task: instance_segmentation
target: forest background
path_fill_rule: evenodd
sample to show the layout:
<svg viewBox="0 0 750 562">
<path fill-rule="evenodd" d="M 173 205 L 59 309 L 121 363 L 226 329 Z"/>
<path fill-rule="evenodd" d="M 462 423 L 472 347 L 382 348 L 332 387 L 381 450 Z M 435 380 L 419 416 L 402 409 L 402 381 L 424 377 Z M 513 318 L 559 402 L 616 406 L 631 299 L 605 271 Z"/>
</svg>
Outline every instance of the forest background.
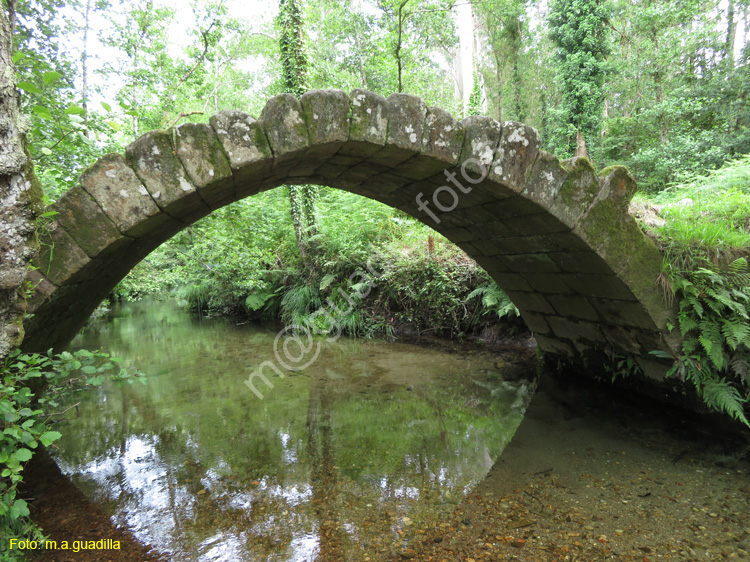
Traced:
<svg viewBox="0 0 750 562">
<path fill-rule="evenodd" d="M 652 198 L 734 161 L 735 167 L 750 150 L 750 68 L 747 49 L 749 1 L 641 0 L 281 0 L 277 2 L 118 0 L 23 0 L 15 3 L 16 53 L 24 110 L 30 119 L 30 151 L 49 202 L 74 185 L 80 173 L 106 152 L 119 152 L 142 133 L 190 121 L 207 122 L 210 115 L 224 109 L 239 109 L 257 116 L 268 97 L 316 88 L 365 88 L 386 96 L 394 92 L 413 93 L 459 117 L 483 113 L 501 121 L 518 120 L 538 128 L 546 150 L 564 158 L 585 153 L 599 170 L 611 164 L 626 164 L 644 193 Z M 366 305 L 336 321 L 353 335 L 415 333 L 447 336 L 482 335 L 491 338 L 520 327 L 514 305 L 464 252 L 409 216 L 368 199 L 327 188 L 304 186 L 272 190 L 222 208 L 177 235 L 141 263 L 117 288 L 111 299 L 175 293 L 194 309 L 300 324 L 368 261 L 384 274 Z"/>
</svg>

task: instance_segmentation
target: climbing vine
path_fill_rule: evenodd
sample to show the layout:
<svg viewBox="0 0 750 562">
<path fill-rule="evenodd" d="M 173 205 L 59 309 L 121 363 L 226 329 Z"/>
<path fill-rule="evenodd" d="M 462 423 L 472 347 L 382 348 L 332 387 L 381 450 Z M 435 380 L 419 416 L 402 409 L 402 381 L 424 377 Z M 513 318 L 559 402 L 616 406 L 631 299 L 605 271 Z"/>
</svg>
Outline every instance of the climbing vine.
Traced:
<svg viewBox="0 0 750 562">
<path fill-rule="evenodd" d="M 284 85 L 285 91 L 299 97 L 307 90 L 308 61 L 304 43 L 304 34 L 300 0 L 279 0 L 279 6 L 280 10 L 277 21 L 280 32 L 280 46 Z M 290 210 L 300 255 L 306 256 L 309 239 L 317 232 L 317 225 L 315 217 L 315 204 L 318 197 L 318 187 L 314 185 L 288 185 Z"/>
</svg>

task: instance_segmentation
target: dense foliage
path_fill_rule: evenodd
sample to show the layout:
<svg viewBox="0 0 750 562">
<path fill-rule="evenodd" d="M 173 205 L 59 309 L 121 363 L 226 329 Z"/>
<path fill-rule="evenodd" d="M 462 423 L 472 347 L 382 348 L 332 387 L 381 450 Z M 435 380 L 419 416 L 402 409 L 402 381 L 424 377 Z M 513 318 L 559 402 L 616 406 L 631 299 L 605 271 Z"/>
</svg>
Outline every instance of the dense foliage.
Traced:
<svg viewBox="0 0 750 562">
<path fill-rule="evenodd" d="M 191 308 L 212 313 L 235 313 L 262 320 L 280 319 L 286 323 L 304 325 L 310 315 L 323 306 L 332 310 L 339 327 L 346 333 L 363 336 L 379 334 L 391 335 L 398 331 L 453 337 L 480 333 L 502 317 L 509 321 L 505 329 L 518 329 L 517 311 L 482 269 L 454 246 L 417 221 L 389 207 L 355 195 L 326 188 L 321 190 L 318 232 L 310 241 L 317 259 L 314 268 L 298 252 L 289 214 L 289 200 L 279 191 L 267 192 L 221 209 L 181 233 L 142 262 L 120 285 L 115 294 L 126 299 L 176 290 Z M 352 311 L 347 299 L 357 283 L 372 283 L 372 289 Z M 358 271 L 366 274 L 350 280 Z"/>
<path fill-rule="evenodd" d="M 711 408 L 726 413 L 750 427 L 744 412 L 744 407 L 750 395 L 750 275 L 745 258 L 739 258 L 721 270 L 705 268 L 679 274 L 674 272 L 670 276 L 672 289 L 679 300 L 678 324 L 683 340 L 681 354 L 669 374 L 691 382 L 706 404 Z"/>
<path fill-rule="evenodd" d="M 557 110 L 559 117 L 559 127 L 551 133 L 561 151 L 560 156 L 587 156 L 586 144 L 592 145 L 600 131 L 604 79 L 607 65 L 606 60 L 609 50 L 607 21 L 609 16 L 609 4 L 601 0 L 554 0 L 550 5 L 550 36 L 556 49 L 555 63 L 561 95 L 561 103 Z"/>
</svg>

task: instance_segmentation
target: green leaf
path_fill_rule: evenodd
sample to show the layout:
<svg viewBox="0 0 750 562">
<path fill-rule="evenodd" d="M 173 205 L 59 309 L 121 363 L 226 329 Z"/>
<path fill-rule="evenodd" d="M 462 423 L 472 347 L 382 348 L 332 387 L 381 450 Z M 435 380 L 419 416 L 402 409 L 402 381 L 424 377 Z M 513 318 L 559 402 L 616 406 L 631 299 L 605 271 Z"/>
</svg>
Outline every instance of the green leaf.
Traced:
<svg viewBox="0 0 750 562">
<path fill-rule="evenodd" d="M 17 519 L 20 517 L 27 517 L 30 513 L 27 504 L 27 502 L 22 499 L 17 499 L 10 508 L 10 519 Z"/>
<path fill-rule="evenodd" d="M 25 448 L 21 448 L 16 451 L 12 455 L 20 462 L 25 462 L 31 459 L 33 455 L 32 451 Z"/>
<path fill-rule="evenodd" d="M 103 101 L 100 102 L 100 103 L 102 107 L 105 111 L 110 112 L 112 108 L 111 107 L 109 104 Z"/>
<path fill-rule="evenodd" d="M 97 368 L 91 365 L 88 365 L 81 367 L 81 371 L 86 374 L 94 374 L 97 372 Z"/>
<path fill-rule="evenodd" d="M 40 118 L 45 119 L 52 120 L 53 116 L 47 107 L 41 106 L 33 106 L 32 112 Z"/>
<path fill-rule="evenodd" d="M 325 289 L 336 279 L 335 275 L 331 274 L 327 274 L 321 279 L 320 284 L 320 290 L 324 290 Z"/>
<path fill-rule="evenodd" d="M 44 73 L 42 77 L 44 85 L 48 86 L 60 79 L 62 76 L 61 74 L 55 71 L 49 71 Z"/>
<path fill-rule="evenodd" d="M 10 411 L 12 412 L 6 412 L 4 415 L 4 421 L 10 423 L 17 421 L 21 417 L 15 412 Z M 9 428 L 5 430 L 7 431 L 11 428 Z"/>
<path fill-rule="evenodd" d="M 36 86 L 32 83 L 28 82 L 20 82 L 16 85 L 18 89 L 23 90 L 29 93 L 40 94 L 41 90 Z"/>
<path fill-rule="evenodd" d="M 65 114 L 70 115 L 85 115 L 86 112 L 85 109 L 75 104 L 72 104 L 65 109 Z"/>
<path fill-rule="evenodd" d="M 62 434 L 56 431 L 47 431 L 40 436 L 39 439 L 45 447 L 47 447 L 57 440 L 61 438 Z"/>
</svg>

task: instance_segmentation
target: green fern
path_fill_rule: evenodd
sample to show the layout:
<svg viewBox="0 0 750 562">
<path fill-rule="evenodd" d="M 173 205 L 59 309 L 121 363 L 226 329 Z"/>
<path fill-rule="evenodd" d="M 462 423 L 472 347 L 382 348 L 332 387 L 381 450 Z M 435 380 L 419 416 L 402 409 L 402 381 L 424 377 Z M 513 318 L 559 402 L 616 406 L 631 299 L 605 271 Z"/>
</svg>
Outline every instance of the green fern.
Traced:
<svg viewBox="0 0 750 562">
<path fill-rule="evenodd" d="M 750 392 L 750 275 L 746 258 L 739 258 L 722 270 L 700 267 L 692 271 L 677 273 L 670 268 L 669 273 L 672 290 L 679 300 L 678 325 L 683 338 L 682 354 L 669 373 L 692 383 L 703 400 L 710 408 L 725 413 L 749 426 L 744 410 Z"/>
<path fill-rule="evenodd" d="M 518 309 L 493 280 L 490 283 L 480 286 L 468 295 L 467 300 L 473 299 L 478 296 L 482 296 L 482 306 L 486 309 L 485 313 L 491 312 L 495 312 L 499 318 L 508 317 L 517 317 L 521 314 Z"/>
</svg>

